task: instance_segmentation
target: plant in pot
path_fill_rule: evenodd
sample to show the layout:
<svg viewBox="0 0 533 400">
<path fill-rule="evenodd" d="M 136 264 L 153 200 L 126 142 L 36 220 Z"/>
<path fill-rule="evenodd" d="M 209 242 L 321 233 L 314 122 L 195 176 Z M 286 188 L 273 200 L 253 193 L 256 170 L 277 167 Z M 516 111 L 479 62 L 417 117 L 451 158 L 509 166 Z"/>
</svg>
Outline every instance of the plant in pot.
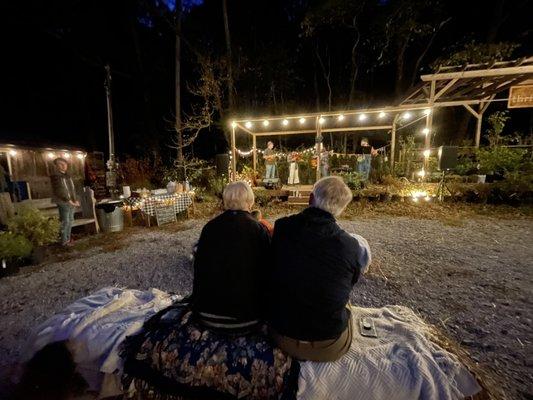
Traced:
<svg viewBox="0 0 533 400">
<path fill-rule="evenodd" d="M 8 221 L 8 231 L 16 235 L 24 236 L 33 246 L 33 251 L 32 255 L 35 263 L 41 262 L 44 257 L 44 246 L 58 242 L 60 227 L 59 221 L 56 217 L 51 218 L 46 216 L 36 208 L 32 207 L 21 207 L 15 216 Z"/>
<path fill-rule="evenodd" d="M 32 246 L 31 242 L 21 235 L 18 235 L 11 232 L 0 233 L 0 277 L 10 275 L 15 273 L 24 265 L 31 254 L 33 246 Z"/>
</svg>

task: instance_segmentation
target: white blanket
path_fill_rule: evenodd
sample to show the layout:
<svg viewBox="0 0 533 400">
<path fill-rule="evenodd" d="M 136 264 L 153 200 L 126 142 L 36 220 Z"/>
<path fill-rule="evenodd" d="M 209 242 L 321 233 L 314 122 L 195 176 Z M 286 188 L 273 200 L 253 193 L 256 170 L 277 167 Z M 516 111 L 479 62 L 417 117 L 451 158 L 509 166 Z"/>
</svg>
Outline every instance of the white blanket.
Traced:
<svg viewBox="0 0 533 400">
<path fill-rule="evenodd" d="M 382 399 L 409 400 L 418 399 L 439 400 L 458 399 L 475 394 L 480 389 L 474 378 L 455 357 L 427 339 L 428 327 L 406 307 L 390 306 L 379 309 L 353 308 L 354 338 L 350 351 L 341 359 L 332 363 L 302 362 L 298 388 L 298 400 L 332 399 L 343 400 L 363 400 Z M 104 288 L 93 294 L 77 301 L 39 326 L 30 338 L 24 359 L 28 360 L 39 350 L 49 343 L 67 339 L 79 371 L 88 382 L 91 389 L 100 392 L 101 397 L 118 394 L 122 363 L 117 350 L 126 336 L 138 333 L 145 320 L 172 303 L 179 296 L 172 296 L 156 289 L 145 291 Z M 359 335 L 359 319 L 361 315 L 373 317 L 379 338 L 366 338 Z"/>
<path fill-rule="evenodd" d="M 352 315 L 354 338 L 349 352 L 338 361 L 328 363 L 302 362 L 298 390 L 298 400 L 333 399 L 338 400 L 425 399 L 430 400 L 459 399 L 476 394 L 481 389 L 472 374 L 458 361 L 456 357 L 429 340 L 429 327 L 408 308 L 397 306 L 389 306 L 379 309 L 369 309 L 352 307 Z M 362 316 L 373 318 L 378 338 L 360 336 L 359 321 Z"/>
</svg>

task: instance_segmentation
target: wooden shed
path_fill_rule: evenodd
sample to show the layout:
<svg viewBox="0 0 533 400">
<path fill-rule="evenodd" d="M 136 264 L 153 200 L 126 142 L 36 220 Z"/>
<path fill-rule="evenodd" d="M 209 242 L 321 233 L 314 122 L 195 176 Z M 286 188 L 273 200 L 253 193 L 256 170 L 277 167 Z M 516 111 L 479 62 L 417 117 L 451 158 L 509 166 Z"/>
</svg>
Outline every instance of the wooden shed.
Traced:
<svg viewBox="0 0 533 400">
<path fill-rule="evenodd" d="M 82 191 L 85 174 L 85 162 L 86 154 L 84 150 L 66 147 L 35 147 L 23 145 L 17 145 L 6 143 L 0 143 L 0 164 L 9 175 L 11 181 L 23 186 L 27 188 L 27 192 L 30 199 L 35 199 L 50 198 L 52 194 L 50 176 L 54 171 L 54 167 L 53 160 L 59 157 L 62 157 L 68 160 L 70 164 L 69 173 L 71 174 L 77 188 Z"/>
</svg>

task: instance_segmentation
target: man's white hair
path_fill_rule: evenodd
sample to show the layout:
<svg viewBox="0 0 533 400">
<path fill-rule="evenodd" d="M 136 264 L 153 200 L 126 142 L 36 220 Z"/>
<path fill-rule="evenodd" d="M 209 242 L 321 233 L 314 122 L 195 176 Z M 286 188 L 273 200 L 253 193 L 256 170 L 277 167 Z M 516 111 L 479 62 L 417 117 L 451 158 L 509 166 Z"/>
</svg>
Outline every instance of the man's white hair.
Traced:
<svg viewBox="0 0 533 400">
<path fill-rule="evenodd" d="M 331 176 L 329 177 L 325 177 L 316 182 L 312 189 L 313 197 L 312 206 L 321 209 L 330 213 L 336 217 L 341 214 L 346 207 L 353 199 L 353 195 L 351 191 L 341 178 L 336 176 Z"/>
<path fill-rule="evenodd" d="M 249 211 L 253 205 L 255 199 L 253 191 L 248 183 L 244 181 L 238 181 L 227 184 L 224 189 L 223 194 L 224 209 L 229 210 L 236 210 Z"/>
</svg>

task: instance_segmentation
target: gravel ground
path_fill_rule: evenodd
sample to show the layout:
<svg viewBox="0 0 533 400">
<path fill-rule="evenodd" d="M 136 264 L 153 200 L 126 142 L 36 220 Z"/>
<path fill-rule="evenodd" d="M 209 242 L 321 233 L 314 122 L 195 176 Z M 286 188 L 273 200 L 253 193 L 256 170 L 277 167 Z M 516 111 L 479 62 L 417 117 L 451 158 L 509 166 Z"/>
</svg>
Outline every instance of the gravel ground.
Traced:
<svg viewBox="0 0 533 400">
<path fill-rule="evenodd" d="M 403 218 L 380 218 L 340 222 L 347 231 L 360 233 L 368 239 L 373 251 L 374 261 L 368 273 L 354 288 L 351 298 L 354 304 L 377 307 L 389 304 L 400 304 L 413 308 L 469 352 L 472 359 L 482 367 L 501 390 L 495 397 L 503 399 L 533 398 L 532 306 L 533 278 L 532 260 L 533 256 L 530 220 L 468 220 L 461 226 L 447 226 L 438 221 Z M 0 397 L 30 329 L 73 301 L 102 287 L 111 285 L 143 289 L 152 287 L 180 293 L 188 292 L 192 286 L 192 271 L 188 257 L 191 246 L 198 236 L 204 221 L 188 221 L 176 232 L 154 229 L 135 230 L 124 240 L 124 248 L 94 247 L 83 251 L 71 250 L 72 259 L 32 268 L 29 272 L 0 280 L 0 383 Z"/>
</svg>

